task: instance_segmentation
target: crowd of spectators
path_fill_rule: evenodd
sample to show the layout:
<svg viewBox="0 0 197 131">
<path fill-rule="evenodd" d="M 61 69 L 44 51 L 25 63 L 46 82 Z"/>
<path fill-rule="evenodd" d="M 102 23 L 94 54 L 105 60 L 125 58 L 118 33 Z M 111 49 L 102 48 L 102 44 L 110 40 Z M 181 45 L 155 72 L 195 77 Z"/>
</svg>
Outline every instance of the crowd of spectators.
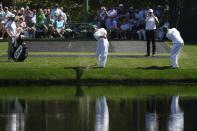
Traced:
<svg viewBox="0 0 197 131">
<path fill-rule="evenodd" d="M 119 4 L 118 7 L 106 7 L 102 6 L 100 9 L 98 17 L 98 26 L 107 29 L 110 34 L 109 36 L 113 39 L 131 39 L 146 40 L 145 29 L 145 18 L 147 14 L 147 8 L 134 8 L 132 5 L 130 8 L 126 8 L 123 4 Z M 154 8 L 154 13 L 158 18 L 160 22 L 160 25 L 158 25 L 156 33 L 156 39 L 158 40 L 162 40 L 164 36 L 163 31 L 161 28 L 163 25 L 169 26 L 168 17 L 168 9 L 165 8 L 167 7 L 162 6 L 158 6 Z"/>
<path fill-rule="evenodd" d="M 23 29 L 22 34 L 25 38 L 34 38 L 45 37 L 49 38 L 60 37 L 65 37 L 66 31 L 71 32 L 77 32 L 78 28 L 74 29 L 77 31 L 71 30 L 73 29 L 66 28 L 68 24 L 67 21 L 67 16 L 64 11 L 63 7 L 59 7 L 56 3 L 53 8 L 43 8 L 33 9 L 27 6 L 25 7 L 21 7 L 17 9 L 13 9 L 12 7 L 3 7 L 0 3 L 0 39 L 6 36 L 4 25 L 5 25 L 9 15 L 11 13 L 15 14 L 15 21 L 18 27 L 20 27 Z M 146 40 L 145 29 L 145 19 L 147 12 L 147 8 L 136 8 L 132 6 L 127 9 L 123 4 L 119 4 L 118 7 L 106 7 L 102 6 L 99 11 L 97 19 L 97 26 L 105 28 L 108 32 L 110 39 L 131 39 Z M 157 26 L 156 39 L 158 40 L 162 40 L 164 36 L 163 35 L 163 31 L 161 27 L 164 25 L 169 27 L 168 16 L 168 10 L 163 6 L 158 6 L 154 8 L 154 13 L 158 18 L 161 24 Z M 91 37 L 91 32 L 87 31 L 87 37 Z"/>
<path fill-rule="evenodd" d="M 58 4 L 54 4 L 56 5 L 52 8 L 44 8 L 32 9 L 29 7 L 28 6 L 19 8 L 20 9 L 14 9 L 11 7 L 2 7 L 4 6 L 0 5 L 0 39 L 4 39 L 2 38 L 7 36 L 4 35 L 6 35 L 4 27 L 7 21 L 10 14 L 15 14 L 15 20 L 17 27 L 21 27 L 22 29 L 22 35 L 27 38 L 47 37 L 63 37 L 65 29 L 65 25 L 67 24 L 67 16 L 65 12 L 63 11 L 63 7 L 59 7 Z"/>
</svg>

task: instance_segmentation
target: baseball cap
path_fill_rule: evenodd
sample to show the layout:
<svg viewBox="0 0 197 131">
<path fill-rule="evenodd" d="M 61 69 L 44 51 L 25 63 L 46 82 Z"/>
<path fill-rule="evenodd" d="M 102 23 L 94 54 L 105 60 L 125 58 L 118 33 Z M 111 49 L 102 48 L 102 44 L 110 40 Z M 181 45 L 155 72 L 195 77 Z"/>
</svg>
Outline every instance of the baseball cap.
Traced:
<svg viewBox="0 0 197 131">
<path fill-rule="evenodd" d="M 123 7 L 123 4 L 119 4 L 119 7 Z"/>
<path fill-rule="evenodd" d="M 153 13 L 153 9 L 148 9 L 148 12 Z"/>
<path fill-rule="evenodd" d="M 94 29 L 97 29 L 98 28 L 97 25 L 92 25 L 93 30 Z"/>
</svg>

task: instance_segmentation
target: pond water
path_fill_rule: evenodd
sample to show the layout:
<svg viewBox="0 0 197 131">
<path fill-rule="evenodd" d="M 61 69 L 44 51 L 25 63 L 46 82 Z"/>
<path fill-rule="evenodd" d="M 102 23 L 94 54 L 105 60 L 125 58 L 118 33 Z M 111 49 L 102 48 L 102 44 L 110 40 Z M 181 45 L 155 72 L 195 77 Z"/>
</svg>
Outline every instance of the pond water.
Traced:
<svg viewBox="0 0 197 131">
<path fill-rule="evenodd" d="M 145 96 L 129 98 L 109 98 L 104 96 L 94 97 L 86 96 L 81 97 L 76 97 L 68 99 L 60 100 L 41 100 L 19 99 L 18 98 L 12 99 L 0 99 L 0 131 L 197 131 L 197 127 L 196 123 L 197 119 L 197 97 L 169 96 Z"/>
</svg>

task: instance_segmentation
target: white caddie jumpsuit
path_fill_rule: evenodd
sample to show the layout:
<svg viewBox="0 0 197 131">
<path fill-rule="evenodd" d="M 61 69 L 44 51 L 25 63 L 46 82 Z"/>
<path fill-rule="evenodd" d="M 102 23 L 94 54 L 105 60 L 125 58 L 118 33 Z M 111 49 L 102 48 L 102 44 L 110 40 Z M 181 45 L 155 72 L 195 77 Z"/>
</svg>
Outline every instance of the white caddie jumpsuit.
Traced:
<svg viewBox="0 0 197 131">
<path fill-rule="evenodd" d="M 166 35 L 167 38 L 172 41 L 173 45 L 171 49 L 171 54 L 170 58 L 172 62 L 172 67 L 177 68 L 179 68 L 179 64 L 178 63 L 179 57 L 181 50 L 181 49 L 184 44 L 184 42 L 181 36 L 179 31 L 175 28 L 171 28 L 173 29 L 168 29 L 168 31 Z"/>
<path fill-rule="evenodd" d="M 184 113 L 181 109 L 179 103 L 179 96 L 174 96 L 172 97 L 171 106 L 170 105 L 171 109 L 170 115 L 168 119 L 168 130 L 166 131 L 184 131 Z"/>
<path fill-rule="evenodd" d="M 10 55 L 13 43 L 15 43 L 16 39 L 20 34 L 21 33 L 21 29 L 19 28 L 17 28 L 16 23 L 15 24 L 14 20 L 8 20 L 6 24 L 5 23 L 5 28 L 8 35 L 8 60 L 12 59 L 11 58 L 11 55 Z M 9 17 L 12 15 L 14 14 L 9 14 L 11 15 Z"/>
<path fill-rule="evenodd" d="M 101 28 L 97 30 L 94 34 L 95 39 L 97 40 L 96 55 L 96 60 L 98 64 L 98 66 L 104 68 L 106 64 L 108 52 L 109 43 L 107 37 L 107 31 L 103 28 Z"/>
</svg>

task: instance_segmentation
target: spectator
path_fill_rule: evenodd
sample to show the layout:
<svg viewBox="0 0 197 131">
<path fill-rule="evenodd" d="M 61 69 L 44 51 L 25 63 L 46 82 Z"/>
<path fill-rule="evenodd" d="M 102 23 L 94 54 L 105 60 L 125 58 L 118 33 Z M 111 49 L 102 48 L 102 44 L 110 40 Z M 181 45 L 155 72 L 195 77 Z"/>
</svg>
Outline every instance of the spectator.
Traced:
<svg viewBox="0 0 197 131">
<path fill-rule="evenodd" d="M 107 9 L 103 6 L 102 6 L 99 12 L 99 27 L 102 28 L 106 28 L 105 23 L 105 21 L 107 17 Z"/>
<path fill-rule="evenodd" d="M 65 23 L 61 15 L 59 15 L 58 18 L 54 23 L 55 33 L 57 33 L 60 37 L 64 37 L 63 36 L 65 29 Z"/>
<path fill-rule="evenodd" d="M 123 4 L 119 4 L 119 7 L 117 11 L 118 17 L 118 21 L 120 22 L 124 19 L 126 19 L 126 22 L 129 18 L 129 13 L 127 9 L 125 8 Z"/>
<path fill-rule="evenodd" d="M 41 8 L 37 11 L 39 12 L 36 14 L 36 31 L 38 34 L 38 36 L 42 35 L 43 37 L 43 35 L 46 36 L 47 28 L 44 24 L 45 19 L 46 19 L 42 9 Z"/>
<path fill-rule="evenodd" d="M 67 16 L 65 12 L 64 14 L 63 7 L 61 7 L 61 8 L 61 15 L 66 25 L 67 23 Z"/>
<path fill-rule="evenodd" d="M 31 19 L 30 20 L 29 24 L 27 25 L 28 27 L 27 26 L 28 36 L 30 38 L 35 38 L 36 26 L 35 28 L 36 24 L 36 10 L 35 9 L 31 12 L 33 12 L 33 15 Z"/>
<path fill-rule="evenodd" d="M 118 37 L 118 30 L 119 32 L 118 28 L 118 24 L 115 18 L 111 17 L 108 17 L 106 21 L 106 28 L 108 32 L 111 32 L 109 33 L 111 38 L 113 38 L 117 39 Z"/>
<path fill-rule="evenodd" d="M 116 18 L 117 16 L 117 11 L 114 7 L 110 7 L 109 11 L 107 13 L 108 17 Z"/>
<path fill-rule="evenodd" d="M 20 15 L 19 20 L 17 24 L 19 25 L 16 27 L 20 27 L 21 31 L 21 33 L 24 37 L 28 37 L 28 33 L 26 29 L 27 29 L 26 22 L 24 20 L 23 16 L 21 16 Z"/>
<path fill-rule="evenodd" d="M 153 13 L 153 9 L 149 9 L 148 12 L 146 19 L 145 18 L 146 24 L 146 28 L 145 26 L 146 32 L 147 48 L 147 54 L 144 56 L 150 56 L 150 43 L 152 40 L 152 56 L 155 56 L 156 50 L 155 39 L 156 35 L 155 37 L 156 29 L 156 25 L 159 24 L 159 20 L 158 19 Z"/>
<path fill-rule="evenodd" d="M 21 16 L 25 17 L 25 11 L 24 7 L 21 7 L 18 13 L 19 16 Z"/>
<path fill-rule="evenodd" d="M 8 19 L 8 17 L 12 14 L 8 9 L 8 7 L 5 7 L 4 10 L 4 23 L 6 23 Z"/>
<path fill-rule="evenodd" d="M 130 26 L 131 28 L 130 24 L 126 18 L 122 19 L 122 21 L 120 25 L 120 33 L 121 39 L 127 39 L 127 34 L 130 30 L 131 29 Z"/>
<path fill-rule="evenodd" d="M 144 24 L 142 23 L 140 23 L 137 30 L 138 40 L 146 40 L 146 32 L 144 28 Z"/>
<path fill-rule="evenodd" d="M 53 33 L 54 35 L 54 29 L 55 31 L 53 24 L 54 26 L 54 20 L 52 19 L 51 18 L 50 14 L 48 14 L 45 21 L 45 25 L 47 28 L 47 36 L 52 37 Z"/>
<path fill-rule="evenodd" d="M 5 31 L 4 26 L 4 21 L 5 13 L 3 9 L 2 5 L 0 5 L 0 31 L 1 35 L 0 39 L 3 39 Z"/>
<path fill-rule="evenodd" d="M 57 20 L 58 16 L 61 15 L 62 12 L 61 9 L 58 8 L 59 4 L 58 6 L 58 3 L 55 3 L 55 5 L 53 9 L 51 9 L 51 17 L 53 20 Z"/>
<path fill-rule="evenodd" d="M 25 10 L 24 17 L 25 15 L 24 19 L 25 17 L 25 21 L 28 27 L 31 23 L 31 20 L 33 16 L 33 12 L 30 10 L 28 6 L 27 6 Z"/>
</svg>

